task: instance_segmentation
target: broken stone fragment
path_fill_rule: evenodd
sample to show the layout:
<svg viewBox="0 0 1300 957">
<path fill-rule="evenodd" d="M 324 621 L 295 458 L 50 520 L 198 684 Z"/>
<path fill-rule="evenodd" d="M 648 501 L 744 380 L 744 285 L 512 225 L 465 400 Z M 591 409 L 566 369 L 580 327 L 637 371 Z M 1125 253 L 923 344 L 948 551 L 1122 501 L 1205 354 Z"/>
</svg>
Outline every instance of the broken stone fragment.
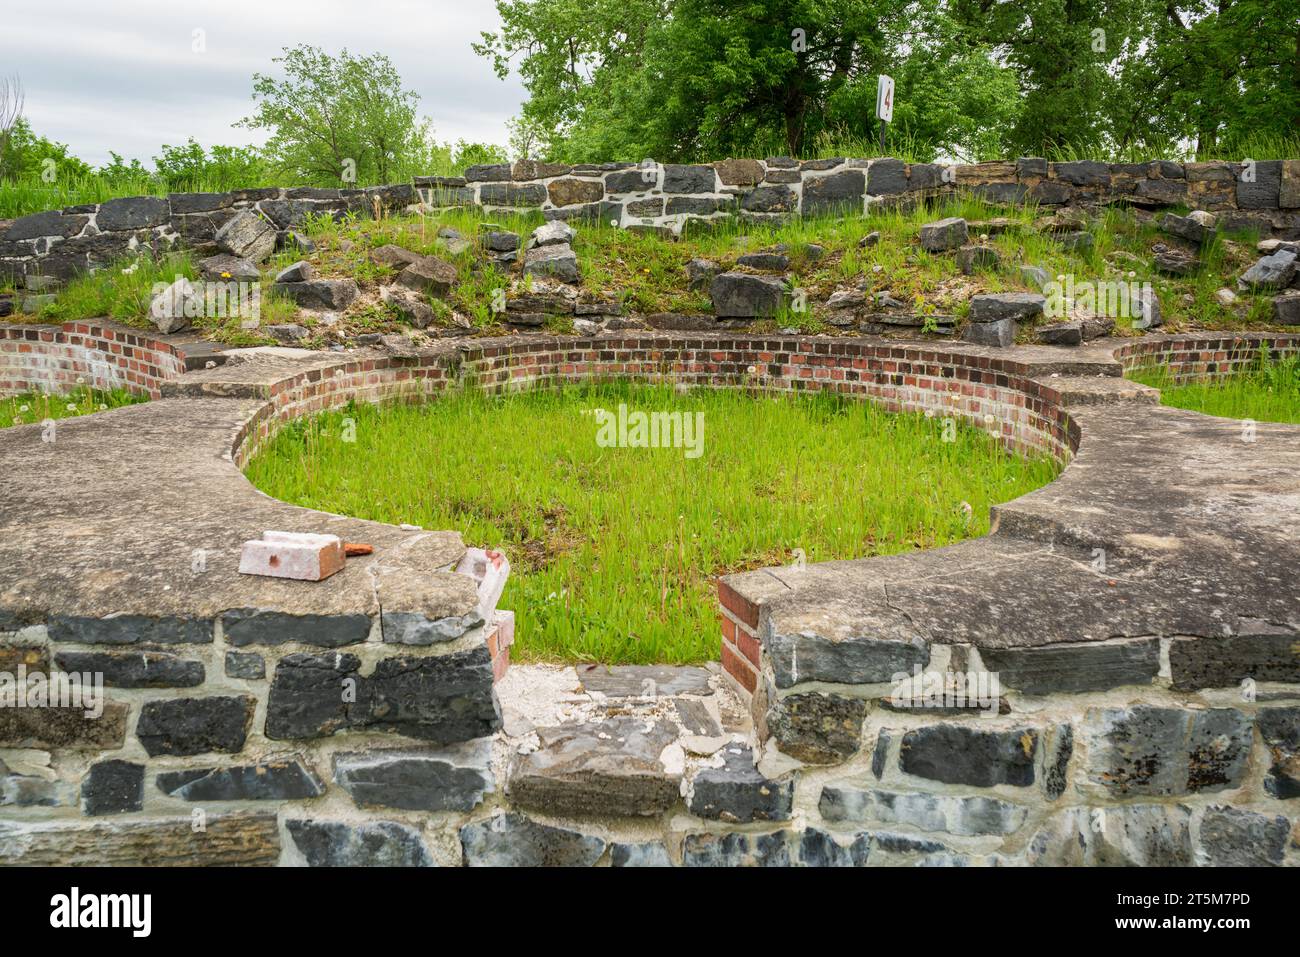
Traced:
<svg viewBox="0 0 1300 957">
<path fill-rule="evenodd" d="M 524 271 L 529 275 L 547 277 L 568 283 L 578 282 L 581 277 L 578 267 L 576 255 L 567 243 L 535 246 L 526 252 Z M 568 225 L 555 220 L 551 225 Z"/>
<path fill-rule="evenodd" d="M 415 260 L 404 267 L 398 275 L 398 282 L 403 285 L 418 292 L 428 293 L 440 297 L 447 295 L 458 280 L 456 267 L 432 255 Z"/>
<path fill-rule="evenodd" d="M 951 217 L 925 224 L 920 228 L 920 244 L 923 249 L 930 252 L 941 252 L 958 248 L 968 241 L 968 227 L 965 219 L 958 217 Z"/>
<path fill-rule="evenodd" d="M 239 573 L 311 581 L 320 581 L 341 570 L 345 562 L 342 543 L 338 536 L 269 531 L 264 533 L 262 539 L 247 541 L 243 546 L 239 568 Z"/>
<path fill-rule="evenodd" d="M 673 806 L 679 799 L 681 771 L 667 767 L 661 756 L 678 735 L 668 722 L 631 716 L 616 716 L 605 720 L 537 729 L 541 747 L 531 753 L 517 755 L 510 770 L 508 788 L 512 801 L 519 806 L 561 815 L 655 816 Z"/>
<path fill-rule="evenodd" d="M 301 260 L 283 269 L 276 275 L 274 282 L 278 284 L 283 283 L 293 283 L 310 281 L 316 278 L 314 269 L 309 262 Z"/>
<path fill-rule="evenodd" d="M 533 246 L 542 247 L 553 245 L 569 246 L 576 236 L 576 232 L 565 220 L 553 220 L 535 229 L 532 234 Z"/>
<path fill-rule="evenodd" d="M 706 768 L 697 773 L 691 783 L 690 811 L 698 816 L 733 823 L 749 823 L 756 820 L 779 821 L 789 819 L 792 812 L 794 788 L 793 778 L 778 782 L 767 778 L 756 769 L 752 751 L 748 747 L 730 746 L 723 751 L 724 766 L 720 768 Z"/>
<path fill-rule="evenodd" d="M 256 263 L 264 261 L 274 252 L 277 241 L 277 233 L 274 227 L 251 211 L 243 210 L 233 217 L 216 232 L 214 240 L 219 249 L 234 256 Z"/>
<path fill-rule="evenodd" d="M 359 287 L 356 280 L 350 279 L 331 279 L 278 283 L 273 285 L 272 289 L 286 295 L 301 306 L 314 309 L 343 310 L 354 301 L 359 293 Z"/>
<path fill-rule="evenodd" d="M 1261 258 L 1242 275 L 1238 281 L 1238 288 L 1244 290 L 1254 290 L 1286 287 L 1297 274 L 1297 254 L 1289 249 L 1280 248 L 1275 252 Z"/>
<path fill-rule="evenodd" d="M 220 281 L 259 281 L 260 273 L 256 265 L 248 260 L 228 254 L 219 254 L 199 260 L 198 267 L 200 277 L 207 280 Z"/>
</svg>

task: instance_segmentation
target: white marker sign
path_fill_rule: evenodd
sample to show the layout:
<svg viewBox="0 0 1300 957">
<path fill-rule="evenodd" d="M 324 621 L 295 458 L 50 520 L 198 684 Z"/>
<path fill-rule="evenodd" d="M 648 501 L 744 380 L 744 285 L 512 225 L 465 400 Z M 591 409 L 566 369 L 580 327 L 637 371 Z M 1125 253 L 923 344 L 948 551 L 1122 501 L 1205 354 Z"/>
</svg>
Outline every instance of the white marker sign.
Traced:
<svg viewBox="0 0 1300 957">
<path fill-rule="evenodd" d="M 878 75 L 878 88 L 876 112 L 877 117 L 886 122 L 892 122 L 894 99 L 894 82 L 891 77 L 884 75 Z"/>
</svg>

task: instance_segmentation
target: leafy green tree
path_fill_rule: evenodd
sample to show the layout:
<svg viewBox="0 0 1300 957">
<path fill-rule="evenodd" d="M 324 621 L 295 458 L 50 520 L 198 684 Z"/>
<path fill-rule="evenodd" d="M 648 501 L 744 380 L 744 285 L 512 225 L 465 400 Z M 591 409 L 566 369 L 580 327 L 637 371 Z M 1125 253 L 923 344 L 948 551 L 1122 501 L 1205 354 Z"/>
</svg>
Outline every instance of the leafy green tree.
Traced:
<svg viewBox="0 0 1300 957">
<path fill-rule="evenodd" d="M 70 153 L 67 145 L 55 142 L 43 136 L 35 134 L 25 117 L 19 117 L 12 125 L 4 142 L 0 147 L 0 179 L 11 181 L 30 178 L 40 178 L 46 167 L 46 161 L 52 161 L 57 177 L 79 177 L 91 174 L 91 166 Z"/>
<path fill-rule="evenodd" d="M 418 95 L 404 88 L 392 62 L 382 54 L 355 56 L 344 50 L 335 57 L 307 44 L 285 49 L 274 61 L 282 66 L 283 78 L 258 73 L 254 77 L 255 112 L 238 125 L 270 131 L 264 151 L 275 169 L 299 181 L 333 185 L 383 183 L 414 173 L 417 161 L 427 152 L 430 136 L 429 123 L 417 116 Z"/>
<path fill-rule="evenodd" d="M 265 163 L 255 148 L 216 145 L 207 151 L 191 137 L 183 146 L 162 145 L 160 156 L 154 156 L 155 173 L 171 191 L 199 190 L 220 191 L 265 184 L 269 179 Z"/>
</svg>

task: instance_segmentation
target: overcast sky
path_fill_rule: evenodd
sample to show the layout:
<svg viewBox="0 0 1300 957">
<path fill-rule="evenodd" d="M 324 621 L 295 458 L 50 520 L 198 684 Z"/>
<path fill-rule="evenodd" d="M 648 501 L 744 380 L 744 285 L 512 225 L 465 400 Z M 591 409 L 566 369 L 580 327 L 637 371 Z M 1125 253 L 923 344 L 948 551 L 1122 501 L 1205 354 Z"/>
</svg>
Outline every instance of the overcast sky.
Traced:
<svg viewBox="0 0 1300 957">
<path fill-rule="evenodd" d="M 330 52 L 383 53 L 390 57 L 407 87 L 419 94 L 421 112 L 432 119 L 437 139 L 506 143 L 506 121 L 517 113 L 525 94 L 516 76 L 498 81 L 488 61 L 474 54 L 469 43 L 500 24 L 491 0 L 69 0 L 4 0 L 0 24 L 0 73 L 20 75 L 26 94 L 25 113 L 37 133 L 68 144 L 74 154 L 96 165 L 107 162 L 109 150 L 151 165 L 162 144 L 183 144 L 191 135 L 204 145 L 259 143 L 263 133 L 231 127 L 251 111 L 252 75 L 277 68 L 271 61 L 283 47 L 309 42 Z M 204 30 L 205 51 L 193 51 L 195 30 Z"/>
</svg>

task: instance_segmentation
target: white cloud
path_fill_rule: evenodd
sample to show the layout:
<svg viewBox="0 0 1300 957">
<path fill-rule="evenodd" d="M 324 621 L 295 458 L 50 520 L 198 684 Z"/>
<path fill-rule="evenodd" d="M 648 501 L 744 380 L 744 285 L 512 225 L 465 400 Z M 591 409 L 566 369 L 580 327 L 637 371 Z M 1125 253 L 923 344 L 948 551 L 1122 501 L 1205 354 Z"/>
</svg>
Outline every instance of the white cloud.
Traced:
<svg viewBox="0 0 1300 957">
<path fill-rule="evenodd" d="M 332 52 L 383 53 L 390 57 L 407 87 L 419 93 L 421 112 L 431 118 L 439 139 L 506 143 L 506 121 L 517 113 L 525 94 L 516 76 L 500 82 L 487 61 L 475 55 L 469 44 L 500 24 L 490 0 L 361 0 L 177 2 L 173 0 L 51 0 L 7 4 L 0 44 L 0 72 L 19 74 L 26 92 L 26 114 L 38 133 L 69 145 L 73 153 L 97 165 L 107 161 L 109 150 L 148 163 L 163 143 L 177 144 L 192 136 L 205 145 L 257 143 L 262 134 L 231 126 L 251 111 L 252 73 L 274 71 L 272 59 L 283 47 L 310 42 Z M 204 30 L 205 52 L 193 51 L 194 30 Z"/>
</svg>

